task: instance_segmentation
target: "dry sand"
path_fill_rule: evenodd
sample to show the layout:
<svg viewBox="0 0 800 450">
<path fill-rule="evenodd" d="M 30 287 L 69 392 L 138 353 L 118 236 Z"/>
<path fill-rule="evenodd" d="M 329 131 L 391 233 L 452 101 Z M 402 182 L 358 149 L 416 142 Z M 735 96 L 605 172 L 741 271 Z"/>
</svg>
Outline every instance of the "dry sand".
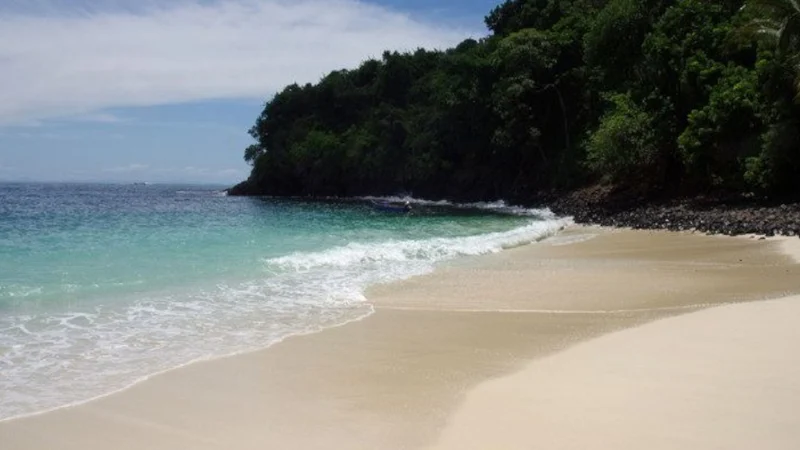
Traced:
<svg viewBox="0 0 800 450">
<path fill-rule="evenodd" d="M 731 305 L 667 319 L 632 329 L 610 334 L 576 346 L 562 353 L 536 361 L 518 373 L 483 383 L 468 394 L 467 399 L 453 418 L 434 449 L 618 449 L 798 449 L 800 445 L 800 296 L 780 300 Z"/>
<path fill-rule="evenodd" d="M 121 393 L 72 408 L 0 423 L 0 449 L 365 449 L 436 448 L 733 448 L 736 442 L 759 448 L 782 448 L 783 444 L 800 443 L 800 414 L 792 414 L 792 405 L 800 404 L 799 337 L 792 326 L 800 317 L 800 306 L 792 299 L 703 309 L 724 303 L 769 299 L 800 292 L 800 265 L 785 252 L 791 246 L 786 241 L 711 237 L 687 234 L 576 228 L 552 240 L 488 256 L 463 260 L 432 274 L 370 291 L 377 312 L 363 321 L 289 340 L 263 351 L 193 365 L 157 376 Z"/>
</svg>

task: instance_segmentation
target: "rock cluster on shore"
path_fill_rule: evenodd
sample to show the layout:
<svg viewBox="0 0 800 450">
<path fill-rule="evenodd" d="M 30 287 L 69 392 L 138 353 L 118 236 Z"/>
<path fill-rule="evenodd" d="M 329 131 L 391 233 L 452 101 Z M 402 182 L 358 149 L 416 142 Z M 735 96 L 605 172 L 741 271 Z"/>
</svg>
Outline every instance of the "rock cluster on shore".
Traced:
<svg viewBox="0 0 800 450">
<path fill-rule="evenodd" d="M 718 199 L 696 198 L 656 202 L 633 198 L 619 199 L 614 200 L 603 195 L 599 198 L 584 191 L 580 191 L 556 198 L 547 204 L 555 214 L 572 216 L 577 223 L 591 224 L 639 229 L 664 229 L 676 231 L 694 230 L 708 233 L 730 235 L 755 234 L 769 236 L 781 235 L 788 236 L 800 236 L 800 203 L 783 203 L 771 204 L 762 200 L 734 199 Z"/>
</svg>

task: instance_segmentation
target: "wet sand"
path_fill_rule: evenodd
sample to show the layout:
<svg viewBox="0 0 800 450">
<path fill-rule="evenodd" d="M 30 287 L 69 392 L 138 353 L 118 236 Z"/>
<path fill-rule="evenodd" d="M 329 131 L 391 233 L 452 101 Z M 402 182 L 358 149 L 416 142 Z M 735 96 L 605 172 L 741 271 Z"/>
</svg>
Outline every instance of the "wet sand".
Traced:
<svg viewBox="0 0 800 450">
<path fill-rule="evenodd" d="M 80 406 L 0 423 L 0 446 L 4 449 L 245 449 L 282 448 L 305 449 L 530 448 L 620 448 L 628 442 L 658 448 L 726 447 L 721 430 L 742 425 L 745 415 L 734 420 L 714 411 L 786 411 L 791 400 L 800 405 L 800 380 L 795 359 L 777 357 L 777 353 L 798 354 L 800 343 L 786 327 L 796 318 L 793 298 L 773 303 L 752 303 L 714 308 L 721 304 L 779 298 L 800 292 L 800 265 L 786 252 L 792 246 L 781 241 L 577 227 L 553 239 L 493 255 L 461 260 L 427 276 L 373 289 L 368 295 L 376 312 L 365 320 L 310 335 L 295 337 L 262 351 L 192 365 L 159 375 L 124 391 Z M 642 418 L 658 411 L 685 411 L 699 426 L 665 427 Z M 752 422 L 760 436 L 778 435 L 776 429 L 800 430 L 797 415 Z M 576 423 L 594 431 L 607 429 L 611 422 L 618 434 L 594 434 L 577 432 Z M 734 368 L 743 373 L 723 383 L 713 381 Z M 747 398 L 726 394 L 749 389 Z M 719 362 L 708 355 L 731 355 Z M 552 434 L 540 435 L 545 424 Z M 738 341 L 728 344 L 739 329 Z M 752 354 L 765 356 L 753 363 Z"/>
</svg>

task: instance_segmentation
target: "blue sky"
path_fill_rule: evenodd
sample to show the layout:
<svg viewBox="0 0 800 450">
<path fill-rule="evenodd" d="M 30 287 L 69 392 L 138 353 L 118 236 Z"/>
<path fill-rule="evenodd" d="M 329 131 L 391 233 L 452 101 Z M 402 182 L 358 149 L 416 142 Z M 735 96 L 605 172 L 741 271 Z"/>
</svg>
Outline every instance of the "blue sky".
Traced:
<svg viewBox="0 0 800 450">
<path fill-rule="evenodd" d="M 383 49 L 444 48 L 468 37 L 485 35 L 482 18 L 500 0 L 375 0 L 369 1 L 329 0 L 0 0 L 0 123 L 0 180 L 232 183 L 245 178 L 250 169 L 242 160 L 243 149 L 252 142 L 246 133 L 270 96 L 289 82 L 313 82 L 330 70 L 354 66 L 367 57 L 379 56 Z"/>
</svg>

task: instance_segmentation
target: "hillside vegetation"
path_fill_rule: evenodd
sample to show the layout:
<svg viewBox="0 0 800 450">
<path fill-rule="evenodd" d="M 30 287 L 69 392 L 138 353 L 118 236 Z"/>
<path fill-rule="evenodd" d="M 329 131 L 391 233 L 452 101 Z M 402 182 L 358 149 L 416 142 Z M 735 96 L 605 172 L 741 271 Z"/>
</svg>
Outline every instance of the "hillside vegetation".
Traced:
<svg viewBox="0 0 800 450">
<path fill-rule="evenodd" d="M 561 191 L 599 182 L 652 195 L 690 195 L 709 192 L 763 196 L 794 196 L 800 184 L 800 108 L 796 103 L 800 15 L 793 0 L 509 0 L 492 10 L 484 19 L 491 35 L 479 40 L 469 39 L 446 51 L 385 52 L 380 59 L 366 61 L 356 68 L 332 72 L 315 84 L 288 86 L 269 101 L 249 132 L 256 141 L 243 155 L 252 166 L 252 176 L 234 191 L 249 194 L 333 196 L 409 193 L 420 197 L 466 199 L 527 199 L 543 192 Z"/>
</svg>

